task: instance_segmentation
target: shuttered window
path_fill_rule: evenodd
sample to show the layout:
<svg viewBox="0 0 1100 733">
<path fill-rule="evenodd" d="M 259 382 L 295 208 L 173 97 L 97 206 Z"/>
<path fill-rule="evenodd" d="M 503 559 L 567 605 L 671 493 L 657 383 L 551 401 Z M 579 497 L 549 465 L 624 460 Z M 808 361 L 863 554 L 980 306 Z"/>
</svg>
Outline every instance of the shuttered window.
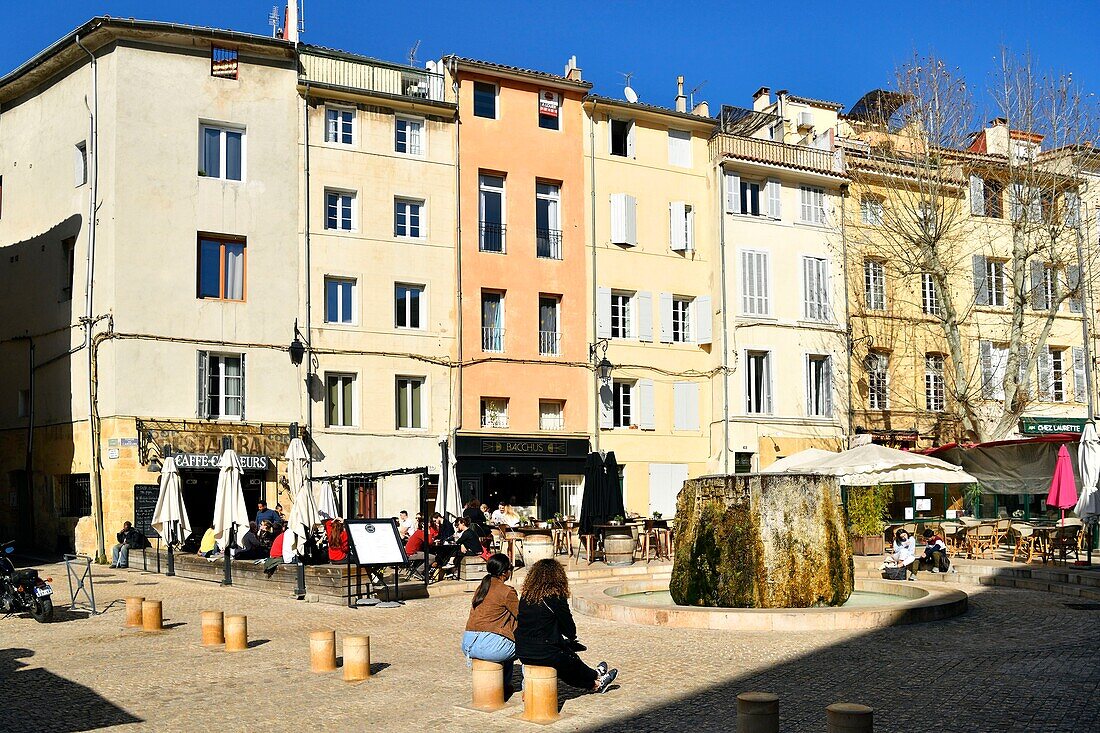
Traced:
<svg viewBox="0 0 1100 733">
<path fill-rule="evenodd" d="M 800 186 L 800 222 L 824 225 L 825 221 L 824 189 L 818 187 Z"/>
<path fill-rule="evenodd" d="M 828 261 L 823 258 L 806 256 L 802 258 L 803 264 L 803 314 L 805 319 L 822 321 L 829 320 L 831 316 L 829 304 L 828 274 Z"/>
<path fill-rule="evenodd" d="M 671 129 L 668 132 L 668 143 L 669 165 L 690 168 L 692 165 L 691 132 Z"/>
<path fill-rule="evenodd" d="M 617 244 L 635 246 L 637 242 L 636 213 L 636 198 L 626 193 L 611 194 L 610 201 L 611 227 L 611 242 Z"/>
<path fill-rule="evenodd" d="M 699 391 L 698 384 L 691 382 L 677 382 L 673 384 L 674 392 L 674 430 L 699 430 Z"/>
<path fill-rule="evenodd" d="M 770 311 L 769 298 L 769 270 L 768 253 L 759 251 L 743 250 L 741 254 L 742 274 L 741 282 L 742 288 L 742 312 L 746 315 L 766 316 Z"/>
<path fill-rule="evenodd" d="M 816 355 L 812 354 L 806 356 L 806 415 L 813 417 L 830 417 L 832 413 L 832 389 L 831 360 L 828 355 Z"/>
</svg>

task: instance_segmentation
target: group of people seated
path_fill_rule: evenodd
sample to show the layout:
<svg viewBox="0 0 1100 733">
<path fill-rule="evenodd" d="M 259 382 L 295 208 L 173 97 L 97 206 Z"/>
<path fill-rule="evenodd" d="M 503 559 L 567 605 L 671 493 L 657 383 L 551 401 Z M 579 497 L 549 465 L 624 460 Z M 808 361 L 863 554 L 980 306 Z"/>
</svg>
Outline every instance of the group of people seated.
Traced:
<svg viewBox="0 0 1100 733">
<path fill-rule="evenodd" d="M 473 596 L 471 609 L 460 646 L 467 660 L 478 659 L 502 664 L 506 699 L 513 693 L 513 665 L 517 659 L 525 664 L 555 668 L 560 681 L 579 689 L 596 693 L 605 692 L 616 678 L 618 670 L 609 667 L 606 661 L 599 662 L 594 668 L 587 665 L 577 654 L 587 648 L 577 640 L 577 629 L 569 608 L 569 587 L 564 568 L 556 560 L 546 559 L 534 563 L 528 571 L 520 593 L 508 584 L 514 570 L 505 554 L 490 555 L 486 565 L 487 573 Z"/>
<path fill-rule="evenodd" d="M 287 524 L 280 504 L 272 511 L 262 499 L 258 503 L 255 519 L 240 537 L 236 547 L 231 550 L 232 558 L 239 560 L 269 560 L 273 566 L 285 560 L 284 541 L 287 535 Z M 313 564 L 326 562 L 337 563 L 346 561 L 348 549 L 348 537 L 344 522 L 338 518 L 330 518 L 311 527 L 303 558 L 305 562 Z M 212 526 L 205 531 L 199 544 L 197 554 L 203 558 L 214 559 L 225 551 L 217 541 L 215 531 Z"/>
<path fill-rule="evenodd" d="M 916 581 L 918 570 L 923 569 L 929 570 L 933 573 L 945 573 L 951 571 L 950 561 L 945 540 L 930 529 L 926 529 L 922 535 L 925 544 L 923 553 L 919 559 L 916 555 L 916 539 L 903 528 L 895 532 L 891 555 L 887 561 L 888 567 L 903 568 L 908 580 Z"/>
</svg>

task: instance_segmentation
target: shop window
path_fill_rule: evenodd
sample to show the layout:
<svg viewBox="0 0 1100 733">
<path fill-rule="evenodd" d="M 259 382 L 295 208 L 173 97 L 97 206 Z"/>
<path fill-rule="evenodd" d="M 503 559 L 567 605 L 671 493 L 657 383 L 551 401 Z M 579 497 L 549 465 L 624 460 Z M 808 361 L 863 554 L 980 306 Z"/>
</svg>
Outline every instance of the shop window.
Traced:
<svg viewBox="0 0 1100 733">
<path fill-rule="evenodd" d="M 91 516 L 91 497 L 90 474 L 75 474 L 58 477 L 59 501 L 59 508 L 58 513 L 60 517 L 70 518 L 87 516 Z"/>
</svg>

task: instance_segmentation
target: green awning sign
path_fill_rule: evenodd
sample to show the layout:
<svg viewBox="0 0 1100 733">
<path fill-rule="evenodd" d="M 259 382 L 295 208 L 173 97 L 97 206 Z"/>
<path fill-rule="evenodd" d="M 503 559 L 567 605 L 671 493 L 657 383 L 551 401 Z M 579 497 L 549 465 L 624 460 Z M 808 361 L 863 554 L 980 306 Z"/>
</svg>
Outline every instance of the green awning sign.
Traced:
<svg viewBox="0 0 1100 733">
<path fill-rule="evenodd" d="M 1060 433 L 1071 433 L 1078 434 L 1082 433 L 1086 418 L 1057 418 L 1035 417 L 1020 417 L 1019 432 L 1025 435 L 1046 435 Z"/>
</svg>

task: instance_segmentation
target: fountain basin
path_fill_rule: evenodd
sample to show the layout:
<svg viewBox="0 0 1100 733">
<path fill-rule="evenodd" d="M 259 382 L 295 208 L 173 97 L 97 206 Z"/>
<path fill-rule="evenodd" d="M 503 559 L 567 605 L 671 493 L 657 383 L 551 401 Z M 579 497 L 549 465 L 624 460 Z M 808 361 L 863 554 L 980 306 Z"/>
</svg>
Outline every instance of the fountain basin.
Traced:
<svg viewBox="0 0 1100 733">
<path fill-rule="evenodd" d="M 882 594 L 878 597 L 856 597 L 857 601 L 844 606 L 834 607 L 771 609 L 693 607 L 654 603 L 654 598 L 639 595 L 649 593 L 668 593 L 668 581 L 651 579 L 627 582 L 601 587 L 574 586 L 572 602 L 573 608 L 582 614 L 624 623 L 682 628 L 742 631 L 818 631 L 880 628 L 897 625 L 941 620 L 962 614 L 967 610 L 968 595 L 960 590 L 925 586 L 915 582 L 855 579 L 855 589 L 861 593 Z"/>
</svg>

